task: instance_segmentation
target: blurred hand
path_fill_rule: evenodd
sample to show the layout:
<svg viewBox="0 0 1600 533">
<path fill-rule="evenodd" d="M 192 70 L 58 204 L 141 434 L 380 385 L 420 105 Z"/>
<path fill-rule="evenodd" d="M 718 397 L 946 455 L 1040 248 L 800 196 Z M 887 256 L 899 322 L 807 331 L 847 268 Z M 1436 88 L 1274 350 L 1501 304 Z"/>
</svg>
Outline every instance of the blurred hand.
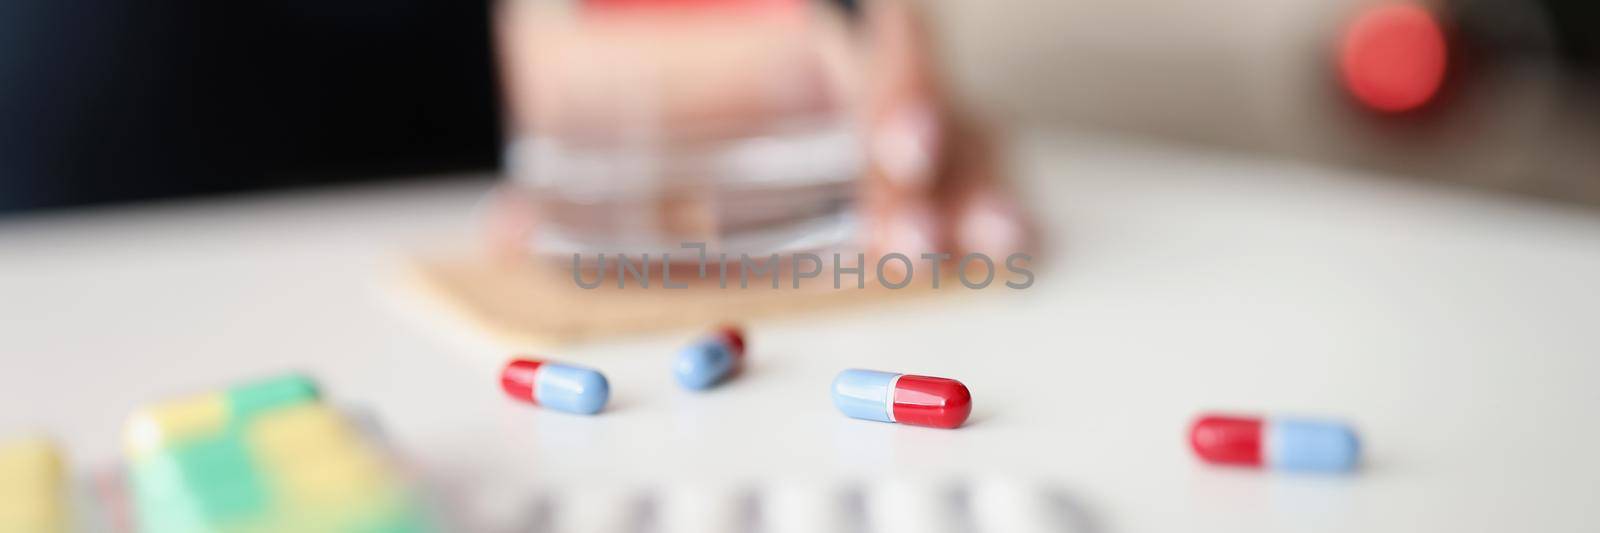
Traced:
<svg viewBox="0 0 1600 533">
<path fill-rule="evenodd" d="M 908 0 L 875 0 L 865 5 L 871 55 L 867 66 L 868 154 L 870 163 L 862 197 L 870 249 L 876 253 L 901 252 L 913 258 L 925 252 L 984 253 L 996 257 L 1029 250 L 1034 243 L 1031 225 L 1011 190 L 1004 183 L 996 141 L 974 119 L 955 106 L 941 84 L 932 38 L 923 19 Z"/>
<path fill-rule="evenodd" d="M 849 71 L 841 76 L 861 82 L 863 100 L 850 108 L 864 110 L 867 131 L 863 138 L 868 163 L 860 194 L 864 243 L 874 256 L 897 251 L 920 263 L 922 253 L 984 253 L 996 258 L 1030 249 L 1033 234 L 1014 195 L 1006 188 L 994 139 L 956 105 L 942 86 L 931 36 L 911 0 L 869 0 L 865 7 L 866 47 L 861 61 L 843 60 L 836 65 Z M 510 98 L 513 122 L 526 129 L 561 128 L 618 110 L 613 71 L 653 72 L 639 64 L 666 62 L 718 66 L 715 80 L 701 76 L 658 80 L 666 93 L 661 120 L 670 127 L 716 117 L 721 124 L 765 124 L 773 78 L 772 57 L 782 57 L 789 40 L 760 38 L 764 29 L 739 19 L 619 16 L 616 24 L 576 26 L 557 19 L 542 27 L 540 14 L 507 10 L 499 15 L 503 50 L 536 52 L 515 54 L 506 75 L 520 98 Z M 534 203 L 512 187 L 505 187 L 490 208 L 488 235 L 495 249 L 513 256 L 525 255 L 536 216 Z M 736 49 L 686 42 L 709 26 L 731 32 L 729 24 L 745 33 L 732 40 L 749 44 Z M 771 51 L 747 49 L 765 44 Z M 609 68 L 594 68 L 596 60 Z"/>
</svg>

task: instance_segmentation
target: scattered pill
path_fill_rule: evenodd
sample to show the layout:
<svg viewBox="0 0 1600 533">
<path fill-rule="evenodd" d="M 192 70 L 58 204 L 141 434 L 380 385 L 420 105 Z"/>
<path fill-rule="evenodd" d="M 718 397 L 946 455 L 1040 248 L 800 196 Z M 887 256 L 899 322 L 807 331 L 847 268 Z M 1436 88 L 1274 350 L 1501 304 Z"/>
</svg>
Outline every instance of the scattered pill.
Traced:
<svg viewBox="0 0 1600 533">
<path fill-rule="evenodd" d="M 737 373 L 742 368 L 744 361 L 744 346 L 743 335 L 736 326 L 726 326 L 711 334 L 700 339 L 681 350 L 674 361 L 673 370 L 680 384 L 686 388 L 693 390 L 700 390 L 709 388 Z"/>
<path fill-rule="evenodd" d="M 501 384 L 506 393 L 513 398 L 560 411 L 581 414 L 593 414 L 602 410 L 609 398 L 609 386 L 607 380 L 600 372 L 587 367 L 514 358 L 501 372 Z"/>
<path fill-rule="evenodd" d="M 1359 460 L 1359 443 L 1354 431 L 1346 424 L 1329 421 L 1288 418 L 1266 418 L 1213 415 L 1206 415 L 1198 419 L 1190 429 L 1190 445 L 1200 458 L 1208 463 L 1258 467 L 1290 471 L 1340 472 L 1354 470 Z"/>
<path fill-rule="evenodd" d="M 949 379 L 857 369 L 842 371 L 833 381 L 832 390 L 833 401 L 840 411 L 853 418 L 941 428 L 957 428 L 968 418 L 971 410 L 971 394 L 961 382 Z"/>
</svg>

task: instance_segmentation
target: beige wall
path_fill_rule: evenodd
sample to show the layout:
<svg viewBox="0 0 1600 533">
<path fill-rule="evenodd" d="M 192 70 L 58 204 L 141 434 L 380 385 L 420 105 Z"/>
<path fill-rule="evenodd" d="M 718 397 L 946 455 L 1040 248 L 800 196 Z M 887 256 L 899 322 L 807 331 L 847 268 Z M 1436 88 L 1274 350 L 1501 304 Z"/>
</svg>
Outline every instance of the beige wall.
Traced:
<svg viewBox="0 0 1600 533">
<path fill-rule="evenodd" d="M 1511 66 L 1477 65 L 1459 81 L 1437 112 L 1418 117 L 1381 117 L 1354 106 L 1340 90 L 1331 63 L 1339 28 L 1365 0 L 927 0 L 952 79 L 974 104 L 1005 122 L 1097 128 L 1360 167 L 1391 174 L 1466 182 L 1554 197 L 1600 201 L 1600 105 L 1596 86 L 1573 82 L 1568 75 L 1533 62 Z"/>
</svg>

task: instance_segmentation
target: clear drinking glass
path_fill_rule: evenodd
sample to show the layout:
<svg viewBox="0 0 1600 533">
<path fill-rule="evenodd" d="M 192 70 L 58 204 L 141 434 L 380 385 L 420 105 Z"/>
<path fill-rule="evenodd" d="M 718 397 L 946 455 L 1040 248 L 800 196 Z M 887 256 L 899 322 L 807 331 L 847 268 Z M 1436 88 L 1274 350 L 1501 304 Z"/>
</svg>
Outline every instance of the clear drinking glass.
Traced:
<svg viewBox="0 0 1600 533">
<path fill-rule="evenodd" d="M 830 4 L 787 0 L 639 2 L 500 0 L 495 19 L 506 113 L 506 190 L 532 214 L 526 246 L 542 254 L 683 252 L 682 242 L 704 242 L 711 252 L 758 255 L 830 248 L 854 239 L 856 190 L 863 163 L 859 129 L 857 59 L 845 20 Z"/>
</svg>

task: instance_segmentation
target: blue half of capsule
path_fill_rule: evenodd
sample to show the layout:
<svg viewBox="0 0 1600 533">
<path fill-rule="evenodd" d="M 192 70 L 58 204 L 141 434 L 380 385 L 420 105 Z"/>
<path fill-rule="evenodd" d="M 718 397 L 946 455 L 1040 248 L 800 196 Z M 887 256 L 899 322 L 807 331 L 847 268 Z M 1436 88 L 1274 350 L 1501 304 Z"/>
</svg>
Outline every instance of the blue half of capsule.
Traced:
<svg viewBox="0 0 1600 533">
<path fill-rule="evenodd" d="M 577 414 L 595 414 L 602 410 L 609 398 L 609 385 L 607 380 L 598 370 L 580 366 L 553 363 L 540 365 L 534 383 L 534 393 L 537 403 L 544 407 Z"/>
<path fill-rule="evenodd" d="M 1347 425 L 1338 422 L 1302 419 L 1271 419 L 1267 425 L 1263 435 L 1267 465 L 1271 468 L 1298 471 L 1323 472 L 1346 472 L 1356 468 L 1360 454 L 1359 441 L 1354 431 Z"/>
<path fill-rule="evenodd" d="M 894 380 L 900 375 L 896 373 L 859 369 L 848 369 L 837 375 L 832 385 L 832 399 L 838 409 L 849 417 L 884 422 L 893 422 L 890 410 L 893 404 L 892 391 Z"/>
<path fill-rule="evenodd" d="M 674 361 L 673 370 L 680 384 L 686 388 L 693 390 L 703 390 L 720 382 L 732 374 L 736 366 L 735 356 L 725 344 L 713 339 L 696 342 L 682 349 Z"/>
</svg>

